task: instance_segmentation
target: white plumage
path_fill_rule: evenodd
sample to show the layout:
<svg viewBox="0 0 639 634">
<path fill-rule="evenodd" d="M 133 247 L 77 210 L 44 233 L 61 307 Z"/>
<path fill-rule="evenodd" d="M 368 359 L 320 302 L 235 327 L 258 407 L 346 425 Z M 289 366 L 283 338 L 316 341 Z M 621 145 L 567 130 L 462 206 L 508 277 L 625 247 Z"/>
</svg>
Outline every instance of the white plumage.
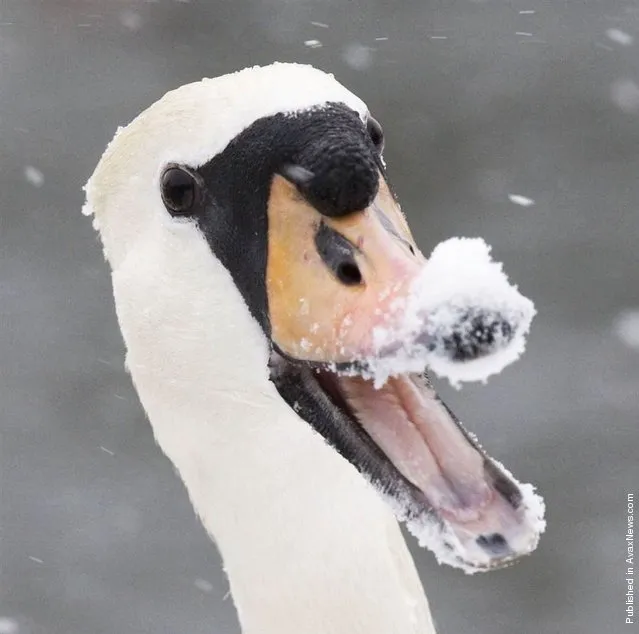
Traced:
<svg viewBox="0 0 639 634">
<path fill-rule="evenodd" d="M 117 313 L 127 349 L 126 362 L 159 444 L 177 468 L 197 513 L 222 553 L 244 634 L 430 634 L 434 631 L 426 598 L 394 516 L 375 490 L 283 402 L 267 375 L 267 342 L 226 269 L 212 254 L 196 225 L 168 218 L 157 188 L 161 167 L 169 160 L 198 165 L 212 158 L 256 118 L 282 111 L 288 112 L 341 100 L 364 116 L 366 106 L 332 77 L 308 66 L 278 64 L 187 85 L 167 94 L 116 135 L 87 185 L 86 213 L 93 213 L 112 272 Z"/>
</svg>

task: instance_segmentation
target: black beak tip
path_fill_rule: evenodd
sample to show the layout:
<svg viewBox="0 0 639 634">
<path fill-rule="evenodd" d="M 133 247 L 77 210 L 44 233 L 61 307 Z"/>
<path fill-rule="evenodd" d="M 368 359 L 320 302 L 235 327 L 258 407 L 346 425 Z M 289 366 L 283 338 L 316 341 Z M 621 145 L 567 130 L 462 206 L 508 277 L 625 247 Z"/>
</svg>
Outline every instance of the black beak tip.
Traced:
<svg viewBox="0 0 639 634">
<path fill-rule="evenodd" d="M 509 345 L 520 328 L 520 320 L 511 316 L 507 316 L 498 311 L 487 310 L 477 306 L 469 309 L 457 319 L 455 324 L 418 337 L 418 341 L 425 345 L 430 352 L 436 352 L 454 362 L 466 362 L 485 357 L 495 353 Z"/>
</svg>

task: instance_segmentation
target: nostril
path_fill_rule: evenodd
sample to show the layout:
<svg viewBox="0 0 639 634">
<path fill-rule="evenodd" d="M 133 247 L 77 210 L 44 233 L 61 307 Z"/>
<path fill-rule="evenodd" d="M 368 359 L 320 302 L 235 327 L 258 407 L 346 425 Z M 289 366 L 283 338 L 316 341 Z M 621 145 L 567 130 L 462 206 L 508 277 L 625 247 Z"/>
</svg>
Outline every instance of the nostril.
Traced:
<svg viewBox="0 0 639 634">
<path fill-rule="evenodd" d="M 487 535 L 480 535 L 475 542 L 486 551 L 490 552 L 491 554 L 498 555 L 505 554 L 511 550 L 506 539 L 500 533 L 494 533 Z"/>
<path fill-rule="evenodd" d="M 352 262 L 341 262 L 336 269 L 336 276 L 344 285 L 358 285 L 362 283 L 362 275 L 356 263 Z"/>
<path fill-rule="evenodd" d="M 325 265 L 342 284 L 349 286 L 359 285 L 363 283 L 363 277 L 356 261 L 356 247 L 341 234 L 322 222 L 318 228 L 315 238 L 315 243 L 317 251 Z"/>
</svg>

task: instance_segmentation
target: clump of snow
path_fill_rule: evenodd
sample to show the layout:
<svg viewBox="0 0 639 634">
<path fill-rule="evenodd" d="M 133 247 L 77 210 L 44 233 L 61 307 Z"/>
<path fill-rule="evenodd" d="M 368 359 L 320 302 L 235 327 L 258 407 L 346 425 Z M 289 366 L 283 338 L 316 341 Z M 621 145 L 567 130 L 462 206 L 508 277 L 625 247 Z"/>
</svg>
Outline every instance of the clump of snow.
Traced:
<svg viewBox="0 0 639 634">
<path fill-rule="evenodd" d="M 383 324 L 373 329 L 373 355 L 363 361 L 364 370 L 359 372 L 374 382 L 376 387 L 383 385 L 389 377 L 410 372 L 422 372 L 427 366 L 441 377 L 446 377 L 455 386 L 464 381 L 484 381 L 490 376 L 498 373 L 522 354 L 532 319 L 536 311 L 532 302 L 520 294 L 516 287 L 510 284 L 501 264 L 492 260 L 489 246 L 481 239 L 454 238 L 439 244 L 411 286 L 408 295 L 395 300 Z"/>
<path fill-rule="evenodd" d="M 610 93 L 613 103 L 619 107 L 623 112 L 632 113 L 639 111 L 639 87 L 636 82 L 630 79 L 617 79 L 611 85 Z"/>
<path fill-rule="evenodd" d="M 546 506 L 543 497 L 537 493 L 534 485 L 529 483 L 520 483 L 519 487 L 522 494 L 522 502 L 527 512 L 528 517 L 532 520 L 534 530 L 537 534 L 538 538 L 545 532 L 547 525 L 545 518 L 545 514 Z M 535 542 L 531 549 L 532 550 L 536 547 L 537 542 Z"/>
<path fill-rule="evenodd" d="M 314 26 L 319 28 L 323 28 L 328 29 L 329 27 L 329 25 L 325 23 L 315 21 L 311 21 L 310 24 Z"/>
<path fill-rule="evenodd" d="M 639 350 L 639 309 L 628 309 L 620 313 L 615 320 L 613 328 L 616 335 L 627 347 Z"/>
<path fill-rule="evenodd" d="M 509 194 L 508 196 L 509 200 L 515 204 L 522 206 L 527 207 L 534 205 L 535 201 L 533 199 L 517 194 Z"/>
<path fill-rule="evenodd" d="M 631 46 L 634 42 L 634 37 L 626 32 L 620 29 L 615 28 L 611 28 L 606 31 L 607 37 L 612 41 L 623 46 Z"/>
<path fill-rule="evenodd" d="M 42 172 L 34 166 L 29 165 L 24 167 L 24 176 L 27 181 L 28 182 L 35 187 L 41 187 L 44 183 L 44 176 Z"/>
<path fill-rule="evenodd" d="M 309 39 L 304 42 L 304 45 L 309 48 L 319 48 L 323 46 L 320 40 L 316 39 Z"/>
<path fill-rule="evenodd" d="M 19 631 L 18 623 L 15 619 L 4 617 L 0 617 L 0 634 L 17 634 Z"/>
<path fill-rule="evenodd" d="M 368 69 L 372 65 L 373 53 L 371 48 L 358 43 L 352 43 L 345 48 L 342 55 L 343 61 L 351 68 L 355 70 L 362 71 Z"/>
</svg>

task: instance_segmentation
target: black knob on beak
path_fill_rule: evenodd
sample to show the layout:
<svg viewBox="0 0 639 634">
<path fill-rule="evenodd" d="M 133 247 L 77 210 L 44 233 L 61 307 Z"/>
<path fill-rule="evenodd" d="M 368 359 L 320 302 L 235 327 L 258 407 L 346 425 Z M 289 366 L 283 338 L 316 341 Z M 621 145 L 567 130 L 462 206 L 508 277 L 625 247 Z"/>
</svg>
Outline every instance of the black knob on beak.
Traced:
<svg viewBox="0 0 639 634">
<path fill-rule="evenodd" d="M 372 201 L 377 193 L 379 182 L 379 175 L 377 166 L 368 147 L 362 143 L 348 146 L 324 147 L 322 143 L 312 145 L 312 151 L 303 152 L 299 163 L 285 165 L 280 171 L 282 175 L 296 186 L 305 199 L 322 214 L 328 217 L 337 217 L 365 209 Z"/>
</svg>

